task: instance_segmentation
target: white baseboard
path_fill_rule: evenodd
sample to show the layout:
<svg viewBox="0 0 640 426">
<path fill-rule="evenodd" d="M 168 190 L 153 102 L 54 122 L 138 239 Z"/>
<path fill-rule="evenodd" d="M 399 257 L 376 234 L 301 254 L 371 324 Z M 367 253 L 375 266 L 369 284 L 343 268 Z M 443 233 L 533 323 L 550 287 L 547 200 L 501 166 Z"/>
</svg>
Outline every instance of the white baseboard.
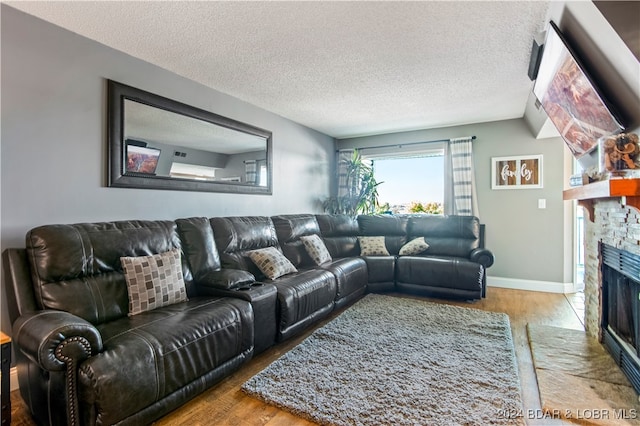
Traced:
<svg viewBox="0 0 640 426">
<path fill-rule="evenodd" d="M 19 385 L 17 371 L 17 369 L 18 368 L 14 367 L 10 369 L 10 390 L 12 391 L 17 390 L 19 389 Z"/>
<path fill-rule="evenodd" d="M 17 368 L 13 366 L 10 370 L 10 391 L 18 390 L 19 389 L 19 385 L 17 373 Z M 1 378 L 1 373 L 0 376 Z"/>
<path fill-rule="evenodd" d="M 574 285 L 573 283 L 566 283 L 542 281 L 528 280 L 509 278 L 487 276 L 487 286 L 512 289 L 543 292 L 556 293 L 561 293 L 566 294 L 575 292 Z"/>
</svg>

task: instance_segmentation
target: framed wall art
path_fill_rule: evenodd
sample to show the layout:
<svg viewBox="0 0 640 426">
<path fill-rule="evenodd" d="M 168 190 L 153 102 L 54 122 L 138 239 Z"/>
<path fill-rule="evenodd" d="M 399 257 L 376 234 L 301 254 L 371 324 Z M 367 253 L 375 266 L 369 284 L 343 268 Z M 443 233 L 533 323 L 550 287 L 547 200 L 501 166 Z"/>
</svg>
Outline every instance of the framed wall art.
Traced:
<svg viewBox="0 0 640 426">
<path fill-rule="evenodd" d="M 492 167 L 491 178 L 492 180 L 491 189 L 534 189 L 543 187 L 543 155 L 526 155 L 524 156 L 498 157 L 492 157 Z"/>
</svg>

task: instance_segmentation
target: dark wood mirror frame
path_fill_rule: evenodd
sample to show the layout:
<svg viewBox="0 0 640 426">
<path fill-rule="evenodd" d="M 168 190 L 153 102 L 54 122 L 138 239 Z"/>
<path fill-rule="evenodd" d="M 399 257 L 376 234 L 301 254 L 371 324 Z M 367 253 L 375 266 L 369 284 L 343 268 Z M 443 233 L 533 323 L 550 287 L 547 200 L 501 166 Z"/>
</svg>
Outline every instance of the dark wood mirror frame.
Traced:
<svg viewBox="0 0 640 426">
<path fill-rule="evenodd" d="M 108 137 L 108 186 L 115 187 L 214 192 L 253 194 L 272 194 L 272 177 L 273 173 L 272 154 L 272 132 L 225 117 L 170 99 L 113 81 L 108 80 L 108 115 L 107 119 Z M 124 104 L 125 100 L 130 100 L 156 108 L 171 112 L 244 133 L 264 138 L 266 145 L 266 186 L 238 182 L 218 181 L 203 181 L 194 179 L 174 178 L 168 176 L 144 175 L 140 173 L 131 173 L 126 171 L 127 154 L 124 138 L 125 115 Z"/>
</svg>

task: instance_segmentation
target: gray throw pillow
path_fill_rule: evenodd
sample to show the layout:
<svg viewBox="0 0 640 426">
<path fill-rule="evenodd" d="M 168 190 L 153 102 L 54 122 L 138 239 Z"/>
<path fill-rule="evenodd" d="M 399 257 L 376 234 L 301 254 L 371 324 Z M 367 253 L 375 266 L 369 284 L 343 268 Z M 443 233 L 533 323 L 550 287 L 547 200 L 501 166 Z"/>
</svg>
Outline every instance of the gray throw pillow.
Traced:
<svg viewBox="0 0 640 426">
<path fill-rule="evenodd" d="M 386 247 L 385 242 L 385 236 L 359 236 L 358 239 L 361 251 L 360 256 L 386 256 L 390 255 Z"/>
<path fill-rule="evenodd" d="M 297 270 L 294 266 L 279 250 L 274 247 L 269 247 L 248 252 L 248 256 L 266 277 L 273 280 L 289 273 L 297 272 Z"/>
<path fill-rule="evenodd" d="M 180 302 L 188 300 L 181 266 L 180 253 L 178 249 L 174 249 L 167 252 L 150 256 L 130 257 L 120 257 L 126 281 L 129 299 L 129 312 L 130 316 Z"/>
<path fill-rule="evenodd" d="M 426 251 L 429 247 L 428 243 L 425 241 L 424 237 L 418 237 L 413 239 L 409 242 L 402 246 L 399 252 L 400 255 L 415 255 Z"/>
<path fill-rule="evenodd" d="M 318 265 L 331 261 L 332 259 L 330 254 L 321 238 L 318 235 L 314 234 L 312 235 L 304 236 L 300 237 L 306 251 L 315 263 Z"/>
</svg>

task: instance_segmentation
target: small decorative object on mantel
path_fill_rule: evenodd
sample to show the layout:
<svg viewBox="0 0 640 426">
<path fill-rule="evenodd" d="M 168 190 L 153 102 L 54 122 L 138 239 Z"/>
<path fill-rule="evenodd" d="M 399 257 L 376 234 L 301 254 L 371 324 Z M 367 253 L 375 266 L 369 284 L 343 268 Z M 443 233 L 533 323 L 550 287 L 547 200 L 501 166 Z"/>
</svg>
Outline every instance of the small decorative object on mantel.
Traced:
<svg viewBox="0 0 640 426">
<path fill-rule="evenodd" d="M 625 178 L 640 177 L 640 148 L 638 135 L 633 133 L 622 133 L 619 134 L 600 138 L 598 141 L 600 173 L 606 178 L 611 177 L 611 178 L 620 177 Z"/>
</svg>

